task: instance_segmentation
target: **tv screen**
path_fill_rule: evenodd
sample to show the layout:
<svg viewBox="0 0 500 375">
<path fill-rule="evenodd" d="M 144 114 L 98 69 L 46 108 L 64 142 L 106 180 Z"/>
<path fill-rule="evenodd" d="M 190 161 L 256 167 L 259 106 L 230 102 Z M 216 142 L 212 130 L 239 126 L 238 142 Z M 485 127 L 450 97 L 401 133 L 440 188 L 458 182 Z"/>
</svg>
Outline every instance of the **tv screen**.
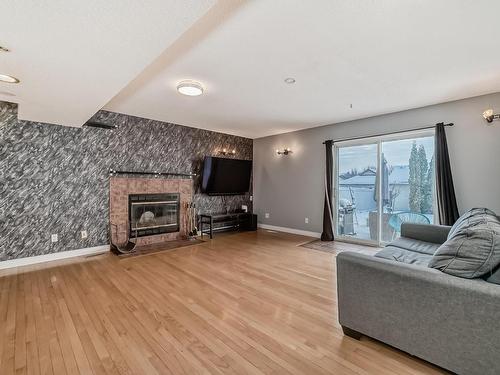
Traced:
<svg viewBox="0 0 500 375">
<path fill-rule="evenodd" d="M 222 158 L 206 156 L 204 160 L 202 179 L 201 191 L 209 195 L 232 195 L 243 194 L 249 191 L 252 166 L 252 161 Z"/>
</svg>

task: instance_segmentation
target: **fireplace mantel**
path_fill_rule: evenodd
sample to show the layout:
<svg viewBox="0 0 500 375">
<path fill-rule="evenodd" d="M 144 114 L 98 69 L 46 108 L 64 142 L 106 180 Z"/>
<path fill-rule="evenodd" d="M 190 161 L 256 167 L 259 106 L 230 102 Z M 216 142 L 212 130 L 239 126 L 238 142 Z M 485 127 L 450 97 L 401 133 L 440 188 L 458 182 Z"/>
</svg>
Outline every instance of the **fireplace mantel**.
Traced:
<svg viewBox="0 0 500 375">
<path fill-rule="evenodd" d="M 149 175 L 158 177 L 163 176 L 170 176 L 190 178 L 196 177 L 198 175 L 195 173 L 169 172 L 147 171 L 130 171 L 110 169 L 109 172 L 110 176 L 123 175 Z"/>
</svg>

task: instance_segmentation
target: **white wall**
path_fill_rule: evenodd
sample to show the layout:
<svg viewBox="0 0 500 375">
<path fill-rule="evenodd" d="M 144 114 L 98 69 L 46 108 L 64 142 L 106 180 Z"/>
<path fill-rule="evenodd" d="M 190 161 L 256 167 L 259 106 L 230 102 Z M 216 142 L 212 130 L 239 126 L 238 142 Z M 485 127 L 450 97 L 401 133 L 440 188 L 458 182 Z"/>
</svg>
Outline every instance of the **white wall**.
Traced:
<svg viewBox="0 0 500 375">
<path fill-rule="evenodd" d="M 360 136 L 367 136 L 380 133 L 412 129 L 441 122 L 453 122 L 456 126 L 446 129 L 455 187 L 459 209 L 461 213 L 472 207 L 488 207 L 500 214 L 500 120 L 488 126 L 481 113 L 488 108 L 493 108 L 496 112 L 500 112 L 500 93 L 483 96 L 359 120 L 319 127 L 311 129 L 267 137 L 254 140 L 254 172 L 253 176 L 254 192 L 254 210 L 259 216 L 259 222 L 272 225 L 316 232 L 322 232 L 322 222 L 324 187 L 325 151 L 322 142 L 328 139 L 339 139 Z M 293 153 L 287 156 L 278 156 L 274 150 L 285 147 L 292 147 Z M 266 212 L 270 214 L 269 220 L 263 216 Z M 305 217 L 309 217 L 309 224 L 305 224 Z"/>
</svg>

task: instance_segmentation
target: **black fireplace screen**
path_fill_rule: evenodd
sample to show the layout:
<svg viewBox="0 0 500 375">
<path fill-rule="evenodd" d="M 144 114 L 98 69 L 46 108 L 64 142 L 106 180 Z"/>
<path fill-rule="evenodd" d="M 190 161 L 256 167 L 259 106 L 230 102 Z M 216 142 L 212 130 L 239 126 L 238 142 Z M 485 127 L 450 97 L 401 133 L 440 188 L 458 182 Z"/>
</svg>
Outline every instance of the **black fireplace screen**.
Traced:
<svg viewBox="0 0 500 375">
<path fill-rule="evenodd" d="M 129 195 L 129 210 L 130 236 L 135 237 L 137 231 L 137 237 L 151 235 L 173 232 L 179 232 L 179 194 L 169 193 L 165 194 L 147 194 Z"/>
</svg>

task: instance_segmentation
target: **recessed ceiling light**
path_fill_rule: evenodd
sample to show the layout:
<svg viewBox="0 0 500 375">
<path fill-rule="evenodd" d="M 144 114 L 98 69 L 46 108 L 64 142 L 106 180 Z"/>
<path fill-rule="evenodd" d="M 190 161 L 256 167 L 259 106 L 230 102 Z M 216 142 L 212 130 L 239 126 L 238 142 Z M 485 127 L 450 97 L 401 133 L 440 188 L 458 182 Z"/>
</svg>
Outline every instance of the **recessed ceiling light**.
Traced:
<svg viewBox="0 0 500 375">
<path fill-rule="evenodd" d="M 287 78 L 283 81 L 288 84 L 293 84 L 297 81 L 294 78 L 290 77 Z"/>
<path fill-rule="evenodd" d="M 184 81 L 181 81 L 177 86 L 177 91 L 182 94 L 184 95 L 191 96 L 198 96 L 202 94 L 203 94 L 204 90 L 202 85 L 199 82 L 188 80 Z"/>
<path fill-rule="evenodd" d="M 20 82 L 19 79 L 16 78 L 12 76 L 8 75 L 0 74 L 0 81 L 8 83 L 18 83 Z"/>
<path fill-rule="evenodd" d="M 0 47 L 0 52 L 10 52 L 10 50 L 8 48 L 1 46 Z"/>
</svg>

